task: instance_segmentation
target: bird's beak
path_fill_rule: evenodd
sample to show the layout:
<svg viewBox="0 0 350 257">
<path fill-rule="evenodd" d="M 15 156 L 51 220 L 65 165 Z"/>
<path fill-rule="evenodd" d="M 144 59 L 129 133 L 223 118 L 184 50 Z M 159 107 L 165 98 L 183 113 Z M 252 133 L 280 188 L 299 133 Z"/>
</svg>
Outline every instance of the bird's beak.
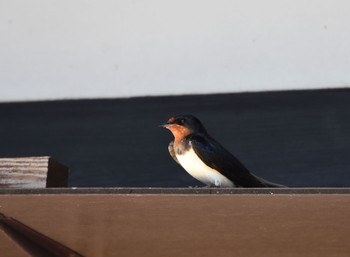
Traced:
<svg viewBox="0 0 350 257">
<path fill-rule="evenodd" d="M 162 124 L 158 126 L 161 127 L 168 129 L 166 128 L 168 128 L 174 124 L 170 124 L 166 123 L 167 124 Z"/>
</svg>

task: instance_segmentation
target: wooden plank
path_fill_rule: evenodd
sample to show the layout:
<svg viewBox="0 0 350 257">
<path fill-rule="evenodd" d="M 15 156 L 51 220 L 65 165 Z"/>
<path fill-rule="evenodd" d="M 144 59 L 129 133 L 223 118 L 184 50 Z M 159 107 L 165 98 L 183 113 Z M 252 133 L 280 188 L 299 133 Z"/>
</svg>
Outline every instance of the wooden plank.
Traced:
<svg viewBox="0 0 350 257">
<path fill-rule="evenodd" d="M 151 195 L 200 195 L 204 194 L 215 195 L 244 195 L 248 194 L 267 195 L 288 195 L 292 194 L 305 195 L 330 195 L 334 194 L 341 195 L 339 194 L 350 195 L 350 188 L 210 188 L 206 187 L 192 188 L 174 188 L 128 187 L 99 188 L 95 187 L 91 188 L 87 187 L 77 188 L 23 188 L 16 189 L 6 188 L 8 189 L 0 188 L 0 195 L 14 195 L 29 194 L 33 195 L 66 194 L 72 195 L 73 194 L 88 194 L 90 195 L 95 194 L 100 195 L 113 194 L 118 194 Z"/>
<path fill-rule="evenodd" d="M 35 188 L 58 187 L 66 187 L 68 182 L 68 168 L 65 166 L 59 163 L 52 158 L 48 156 L 43 156 L 39 157 L 31 157 L 9 158 L 0 158 L 0 188 Z"/>
<path fill-rule="evenodd" d="M 86 256 L 199 256 L 203 257 L 210 256 L 270 256 L 318 256 L 348 256 L 350 251 L 349 239 L 350 235 L 350 194 L 319 195 L 315 194 L 261 195 L 171 195 L 102 195 L 79 194 L 75 195 L 63 194 L 59 195 L 0 195 L 0 210 L 8 216 L 12 217 L 72 249 Z M 13 245 L 10 239 L 0 233 L 0 251 L 4 257 L 9 257 L 3 249 L 10 249 Z"/>
</svg>

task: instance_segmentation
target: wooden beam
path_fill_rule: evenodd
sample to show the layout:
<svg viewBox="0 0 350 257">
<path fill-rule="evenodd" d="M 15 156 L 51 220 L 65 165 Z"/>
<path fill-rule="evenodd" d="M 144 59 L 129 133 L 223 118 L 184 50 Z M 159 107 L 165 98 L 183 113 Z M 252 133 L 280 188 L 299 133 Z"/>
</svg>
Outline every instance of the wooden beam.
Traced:
<svg viewBox="0 0 350 257">
<path fill-rule="evenodd" d="M 68 168 L 56 161 L 52 157 L 46 156 L 41 156 L 39 157 L 30 157 L 8 158 L 0 158 L 0 188 L 36 188 L 59 187 L 67 187 L 68 181 Z"/>
<path fill-rule="evenodd" d="M 104 256 L 133 257 L 150 257 L 157 256 L 176 257 L 180 256 L 221 257 L 241 256 L 264 257 L 296 256 L 301 257 L 326 257 L 331 256 L 348 257 L 350 252 L 350 194 L 234 194 L 230 195 L 190 194 L 72 194 L 66 193 L 53 195 L 43 194 L 0 195 L 0 211 L 7 216 L 17 220 L 26 225 L 85 256 L 94 257 Z M 15 243 L 0 231 L 0 257 L 22 256 L 20 252 L 14 253 Z"/>
</svg>

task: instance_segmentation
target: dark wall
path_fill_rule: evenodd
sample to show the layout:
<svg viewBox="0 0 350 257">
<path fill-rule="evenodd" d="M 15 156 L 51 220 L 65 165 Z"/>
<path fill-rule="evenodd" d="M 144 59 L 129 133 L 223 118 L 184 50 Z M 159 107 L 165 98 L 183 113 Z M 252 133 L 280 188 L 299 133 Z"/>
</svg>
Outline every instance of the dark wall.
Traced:
<svg viewBox="0 0 350 257">
<path fill-rule="evenodd" d="M 167 130 L 157 127 L 173 115 L 183 113 L 192 113 L 202 120 L 210 134 L 225 146 L 256 174 L 266 179 L 292 187 L 350 187 L 350 89 L 338 90 L 297 91 L 164 97 L 153 97 L 105 100 L 87 100 L 0 104 L 0 157 L 50 155 L 60 162 L 70 167 L 70 186 L 134 186 L 157 187 L 183 187 L 201 185 L 172 160 L 167 151 L 167 144 L 173 138 Z"/>
</svg>

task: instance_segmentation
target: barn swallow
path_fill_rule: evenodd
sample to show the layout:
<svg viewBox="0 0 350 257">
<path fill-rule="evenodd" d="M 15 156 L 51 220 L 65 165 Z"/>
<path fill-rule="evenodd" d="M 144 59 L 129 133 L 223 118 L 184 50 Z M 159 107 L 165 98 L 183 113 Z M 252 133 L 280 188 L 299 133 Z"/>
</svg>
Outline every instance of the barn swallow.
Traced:
<svg viewBox="0 0 350 257">
<path fill-rule="evenodd" d="M 205 128 L 202 124 L 200 120 L 192 115 L 180 115 L 170 118 L 166 124 L 160 125 L 171 131 L 175 139 L 169 143 L 168 150 L 173 159 L 179 164 L 193 177 L 210 187 L 223 187 L 227 188 L 236 187 L 284 187 L 281 185 L 275 184 L 258 177 L 252 173 L 234 156 L 219 143 L 209 135 Z"/>
</svg>

